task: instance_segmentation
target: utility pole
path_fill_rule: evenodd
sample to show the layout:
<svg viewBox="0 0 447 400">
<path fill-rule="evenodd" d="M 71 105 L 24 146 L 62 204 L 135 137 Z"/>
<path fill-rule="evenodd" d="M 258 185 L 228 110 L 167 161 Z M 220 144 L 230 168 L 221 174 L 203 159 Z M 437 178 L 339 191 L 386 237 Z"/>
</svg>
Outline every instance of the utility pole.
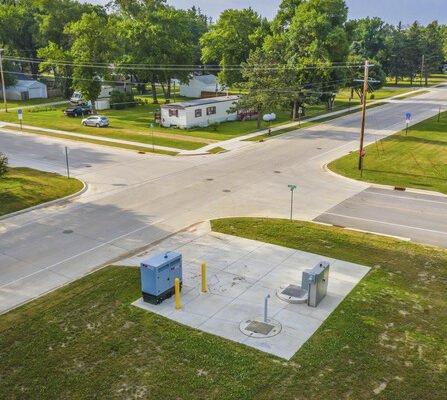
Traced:
<svg viewBox="0 0 447 400">
<path fill-rule="evenodd" d="M 421 77 L 420 86 L 422 86 L 423 79 L 425 66 L 425 56 L 423 53 L 422 57 L 421 66 Z"/>
<path fill-rule="evenodd" d="M 2 53 L 4 50 L 5 49 L 0 49 L 0 71 L 2 87 L 2 93 L 3 97 L 4 105 L 5 112 L 8 112 L 7 105 L 6 94 L 6 90 L 4 77 L 2 59 Z"/>
<path fill-rule="evenodd" d="M 368 88 L 369 71 L 369 67 L 368 60 L 365 61 L 364 83 L 362 101 L 362 120 L 360 140 L 359 158 L 358 167 L 359 170 L 362 170 L 363 164 L 364 150 L 363 148 L 364 140 L 366 113 L 367 92 Z"/>
</svg>

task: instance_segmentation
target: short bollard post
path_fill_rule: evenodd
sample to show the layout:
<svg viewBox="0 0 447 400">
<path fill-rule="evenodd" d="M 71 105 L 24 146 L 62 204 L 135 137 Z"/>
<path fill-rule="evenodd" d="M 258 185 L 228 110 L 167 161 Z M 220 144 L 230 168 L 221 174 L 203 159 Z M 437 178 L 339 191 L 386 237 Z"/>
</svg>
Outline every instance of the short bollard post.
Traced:
<svg viewBox="0 0 447 400">
<path fill-rule="evenodd" d="M 267 323 L 268 319 L 268 301 L 270 298 L 271 297 L 269 293 L 265 298 L 264 313 L 264 322 Z"/>
<path fill-rule="evenodd" d="M 177 310 L 181 308 L 180 299 L 180 282 L 179 278 L 175 278 L 175 307 Z"/>
<path fill-rule="evenodd" d="M 206 270 L 206 263 L 202 263 L 201 268 L 202 278 L 202 282 L 201 289 L 202 293 L 206 293 L 207 291 L 207 287 Z"/>
</svg>

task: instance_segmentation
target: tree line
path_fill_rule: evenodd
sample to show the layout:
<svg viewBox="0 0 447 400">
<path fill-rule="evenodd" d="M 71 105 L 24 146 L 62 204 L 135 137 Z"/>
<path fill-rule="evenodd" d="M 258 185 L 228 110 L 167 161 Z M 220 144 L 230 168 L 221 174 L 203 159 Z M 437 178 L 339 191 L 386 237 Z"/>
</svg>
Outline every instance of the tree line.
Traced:
<svg viewBox="0 0 447 400">
<path fill-rule="evenodd" d="M 344 0 L 283 0 L 273 20 L 269 21 L 250 8 L 240 10 L 226 9 L 215 23 L 199 9 L 180 10 L 167 4 L 165 0 L 115 0 L 104 6 L 85 4 L 72 0 L 0 0 L 0 47 L 4 48 L 4 65 L 8 85 L 14 82 L 14 71 L 27 73 L 35 77 L 45 72 L 51 74 L 57 87 L 68 97 L 73 89 L 80 90 L 87 99 L 96 100 L 101 90 L 101 85 L 106 82 L 130 82 L 143 93 L 149 90 L 156 104 L 159 86 L 166 100 L 171 98 L 171 83 L 174 78 L 186 82 L 192 73 L 216 73 L 221 83 L 229 87 L 239 87 L 247 92 L 240 105 L 261 112 L 280 107 L 290 109 L 292 117 L 304 112 L 306 105 L 322 101 L 331 109 L 338 89 L 347 87 L 360 95 L 364 59 L 374 65 L 370 72 L 372 89 L 383 85 L 387 76 L 393 78 L 396 83 L 405 78 L 413 82 L 418 78 L 426 81 L 431 73 L 440 72 L 447 53 L 447 27 L 436 22 L 423 26 L 417 22 L 408 26 L 388 24 L 376 17 L 348 21 L 348 9 Z"/>
</svg>

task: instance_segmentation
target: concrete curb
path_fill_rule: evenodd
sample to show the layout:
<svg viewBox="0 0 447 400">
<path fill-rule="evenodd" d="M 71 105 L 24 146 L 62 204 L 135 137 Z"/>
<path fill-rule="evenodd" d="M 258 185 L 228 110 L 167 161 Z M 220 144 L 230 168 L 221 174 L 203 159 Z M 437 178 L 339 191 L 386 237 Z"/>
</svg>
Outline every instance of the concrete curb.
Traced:
<svg viewBox="0 0 447 400">
<path fill-rule="evenodd" d="M 39 209 L 49 207 L 60 203 L 64 203 L 74 199 L 75 198 L 80 196 L 86 192 L 89 188 L 88 184 L 81 181 L 83 184 L 83 188 L 79 191 L 70 195 L 44 203 L 40 204 L 17 211 L 10 213 L 0 217 L 0 221 L 20 215 L 29 212 Z"/>
<path fill-rule="evenodd" d="M 353 182 L 374 188 L 384 189 L 396 191 L 401 190 L 410 193 L 421 194 L 442 197 L 447 197 L 447 195 L 439 192 L 431 191 L 420 189 L 402 187 L 398 187 L 390 185 L 371 183 L 372 182 L 363 181 L 341 175 L 329 169 L 328 164 L 330 163 L 326 163 L 322 165 L 322 169 L 326 172 L 336 177 Z"/>
</svg>

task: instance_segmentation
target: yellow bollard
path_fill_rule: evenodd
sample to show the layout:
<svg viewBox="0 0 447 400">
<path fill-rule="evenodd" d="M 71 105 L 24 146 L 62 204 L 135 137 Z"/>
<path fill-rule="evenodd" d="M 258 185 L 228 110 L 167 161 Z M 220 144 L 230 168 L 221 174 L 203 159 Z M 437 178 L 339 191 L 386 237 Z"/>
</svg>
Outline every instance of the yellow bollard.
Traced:
<svg viewBox="0 0 447 400">
<path fill-rule="evenodd" d="M 202 263 L 201 269 L 202 275 L 202 287 L 201 289 L 202 293 L 206 293 L 207 292 L 206 275 L 206 263 Z"/>
<path fill-rule="evenodd" d="M 180 282 L 179 278 L 175 278 L 175 307 L 178 311 L 181 307 L 180 300 Z"/>
</svg>

